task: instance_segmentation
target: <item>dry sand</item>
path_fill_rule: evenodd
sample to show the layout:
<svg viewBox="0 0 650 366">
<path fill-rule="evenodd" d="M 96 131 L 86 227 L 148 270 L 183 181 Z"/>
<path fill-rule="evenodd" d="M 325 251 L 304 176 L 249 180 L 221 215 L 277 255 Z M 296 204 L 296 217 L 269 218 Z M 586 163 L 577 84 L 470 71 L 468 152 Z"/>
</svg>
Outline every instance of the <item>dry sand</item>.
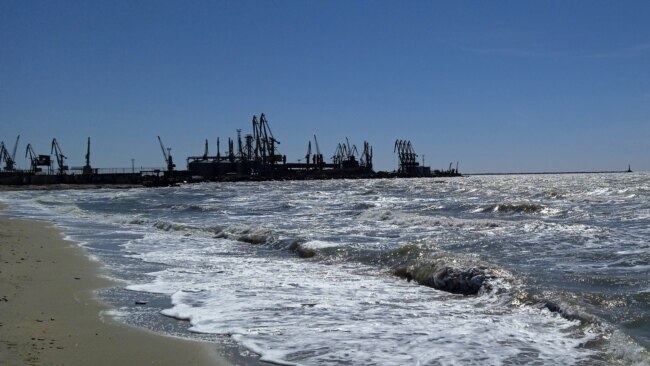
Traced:
<svg viewBox="0 0 650 366">
<path fill-rule="evenodd" d="M 112 285 L 110 281 L 100 277 L 101 271 L 100 265 L 88 259 L 84 250 L 74 243 L 63 240 L 60 232 L 46 223 L 13 219 L 0 216 L 0 365 L 228 365 L 232 364 L 220 356 L 218 346 L 210 343 L 187 340 L 159 335 L 149 331 L 121 324 L 100 314 L 109 308 L 94 297 L 94 290 Z"/>
</svg>

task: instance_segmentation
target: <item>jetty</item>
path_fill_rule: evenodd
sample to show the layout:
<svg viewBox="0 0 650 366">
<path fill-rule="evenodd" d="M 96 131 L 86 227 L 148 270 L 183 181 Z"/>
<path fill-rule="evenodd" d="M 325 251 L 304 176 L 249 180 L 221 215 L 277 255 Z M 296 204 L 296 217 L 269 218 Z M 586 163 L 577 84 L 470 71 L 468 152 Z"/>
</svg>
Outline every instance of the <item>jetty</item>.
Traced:
<svg viewBox="0 0 650 366">
<path fill-rule="evenodd" d="M 347 138 L 337 144 L 331 157 L 326 158 L 321 150 L 316 135 L 308 141 L 305 155 L 294 163 L 278 150 L 280 142 L 273 134 L 266 116 L 262 113 L 259 117 L 253 115 L 251 133 L 243 135 L 241 129 L 237 129 L 236 138 L 227 138 L 226 145 L 222 150 L 220 137 L 216 141 L 216 153 L 210 155 L 208 138 L 203 147 L 203 155 L 186 157 L 186 168 L 178 171 L 170 150 L 158 135 L 158 141 L 163 155 L 164 167 L 140 168 L 136 171 L 135 167 L 114 169 L 93 168 L 91 164 L 91 138 L 87 138 L 85 165 L 78 167 L 69 167 L 66 163 L 67 158 L 56 139 L 52 140 L 49 154 L 37 154 L 31 144 L 26 145 L 25 156 L 31 162 L 28 169 L 16 169 L 15 157 L 20 137 L 19 135 L 10 153 L 3 142 L 0 143 L 0 162 L 4 167 L 0 174 L 0 185 L 55 185 L 59 184 L 90 185 L 130 185 L 163 186 L 184 183 L 211 181 L 252 181 L 277 180 L 381 178 L 412 177 L 459 177 L 458 162 L 455 169 L 450 162 L 448 169 L 433 170 L 418 161 L 418 156 L 410 140 L 397 139 L 393 147 L 399 162 L 397 169 L 391 172 L 373 170 L 373 148 L 369 142 L 364 141 L 361 150 Z"/>
</svg>

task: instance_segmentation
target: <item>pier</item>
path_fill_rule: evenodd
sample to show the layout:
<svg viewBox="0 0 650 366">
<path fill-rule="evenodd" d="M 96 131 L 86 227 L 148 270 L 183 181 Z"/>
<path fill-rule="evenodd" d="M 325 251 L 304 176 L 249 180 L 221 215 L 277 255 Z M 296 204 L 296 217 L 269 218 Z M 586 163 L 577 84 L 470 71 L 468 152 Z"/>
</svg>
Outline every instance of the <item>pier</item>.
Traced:
<svg viewBox="0 0 650 366">
<path fill-rule="evenodd" d="M 448 170 L 434 170 L 418 162 L 418 156 L 410 140 L 396 139 L 393 149 L 399 160 L 399 166 L 392 172 L 376 172 L 373 168 L 373 148 L 368 141 L 364 141 L 361 150 L 347 138 L 336 145 L 333 156 L 326 158 L 320 148 L 316 134 L 306 144 L 306 154 L 296 163 L 288 162 L 287 156 L 279 151 L 280 142 L 273 134 L 266 116 L 262 113 L 259 118 L 255 115 L 252 119 L 252 132 L 242 136 L 242 130 L 238 128 L 236 138 L 227 138 L 225 150 L 221 146 L 221 140 L 217 137 L 215 154 L 209 155 L 209 142 L 206 138 L 202 155 L 186 157 L 186 169 L 177 170 L 170 148 L 164 145 L 162 138 L 158 137 L 165 167 L 142 169 L 100 169 L 91 166 L 91 138 L 87 138 L 85 166 L 70 168 L 66 163 L 67 158 L 55 137 L 52 141 L 49 154 L 37 154 L 31 144 L 26 145 L 25 156 L 31 163 L 29 169 L 16 169 L 15 157 L 20 137 L 19 135 L 10 153 L 4 142 L 0 143 L 0 164 L 5 163 L 0 175 L 0 185 L 51 185 L 55 184 L 130 185 L 161 186 L 183 183 L 210 181 L 251 181 L 274 180 L 331 179 L 362 179 L 406 177 L 451 177 L 460 176 L 457 162 L 455 170 L 450 162 Z"/>
</svg>

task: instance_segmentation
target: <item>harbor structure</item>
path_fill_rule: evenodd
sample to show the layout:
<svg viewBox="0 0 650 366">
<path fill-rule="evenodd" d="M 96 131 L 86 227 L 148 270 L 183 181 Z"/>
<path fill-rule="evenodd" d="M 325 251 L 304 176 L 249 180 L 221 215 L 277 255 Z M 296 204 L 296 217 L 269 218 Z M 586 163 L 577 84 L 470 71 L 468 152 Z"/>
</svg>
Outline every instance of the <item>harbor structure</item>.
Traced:
<svg viewBox="0 0 650 366">
<path fill-rule="evenodd" d="M 227 138 L 225 149 L 222 149 L 220 137 L 216 141 L 216 153 L 210 156 L 209 143 L 206 138 L 202 155 L 186 157 L 186 170 L 177 170 L 170 148 L 165 146 L 161 137 L 157 135 L 165 167 L 135 170 L 133 166 L 129 169 L 98 169 L 91 166 L 91 145 L 89 136 L 86 143 L 85 166 L 70 168 L 66 163 L 67 158 L 55 137 L 52 141 L 49 155 L 36 154 L 31 144 L 26 147 L 25 158 L 29 157 L 30 169 L 20 170 L 15 168 L 15 157 L 19 136 L 10 154 L 4 143 L 0 144 L 0 163 L 5 162 L 4 171 L 0 172 L 0 184 L 142 184 L 150 186 L 168 185 L 184 182 L 211 181 L 322 179 L 459 176 L 459 169 L 433 170 L 417 161 L 418 157 L 410 140 L 396 140 L 394 149 L 400 164 L 394 172 L 376 172 L 373 168 L 373 148 L 368 141 L 364 141 L 361 150 L 347 138 L 337 144 L 331 157 L 327 160 L 321 150 L 316 134 L 308 141 L 306 154 L 296 162 L 291 162 L 278 150 L 281 143 L 273 134 L 267 117 L 263 112 L 259 117 L 253 116 L 251 124 L 252 132 L 245 134 L 238 128 L 236 138 Z"/>
</svg>

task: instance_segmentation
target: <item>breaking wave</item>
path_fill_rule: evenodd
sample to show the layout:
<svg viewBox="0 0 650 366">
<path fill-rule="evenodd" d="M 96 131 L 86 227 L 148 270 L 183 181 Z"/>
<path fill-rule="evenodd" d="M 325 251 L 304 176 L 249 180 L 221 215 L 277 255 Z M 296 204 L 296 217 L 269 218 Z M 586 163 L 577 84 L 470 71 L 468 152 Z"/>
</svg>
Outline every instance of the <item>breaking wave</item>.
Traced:
<svg viewBox="0 0 650 366">
<path fill-rule="evenodd" d="M 181 205 L 175 205 L 171 207 L 171 209 L 176 210 L 192 212 L 207 212 L 218 211 L 221 209 L 211 204 L 183 204 Z"/>
<path fill-rule="evenodd" d="M 456 294 L 473 295 L 491 292 L 497 289 L 497 284 L 512 280 L 512 275 L 496 266 L 481 262 L 475 259 L 445 252 L 424 243 L 407 244 L 393 250 L 352 249 L 333 245 L 314 245 L 310 242 L 296 240 L 286 247 L 294 252 L 300 257 L 329 262 L 357 262 L 366 265 L 377 266 L 382 270 L 401 278 L 443 291 Z"/>
<path fill-rule="evenodd" d="M 552 210 L 543 205 L 531 203 L 514 204 L 506 203 L 501 203 L 479 208 L 474 211 L 476 213 L 487 213 L 491 212 L 509 214 L 537 214 L 544 213 L 548 214 L 553 212 Z"/>
<path fill-rule="evenodd" d="M 209 230 L 214 233 L 214 238 L 223 238 L 256 245 L 267 244 L 273 244 L 277 239 L 277 234 L 270 229 L 262 227 L 254 227 L 243 225 L 239 226 L 230 226 L 223 228 L 214 227 Z"/>
<path fill-rule="evenodd" d="M 409 282 L 413 280 L 420 284 L 451 293 L 467 295 L 473 295 L 477 294 L 485 287 L 489 288 L 488 280 L 491 276 L 488 273 L 485 268 L 479 268 L 475 267 L 467 268 L 460 268 L 451 266 L 441 259 L 437 261 L 426 261 L 406 267 L 402 267 L 395 269 L 393 273 L 397 276 L 407 279 Z"/>
<path fill-rule="evenodd" d="M 167 221 L 158 221 L 153 224 L 154 228 L 164 231 L 170 231 L 187 232 L 196 231 L 200 230 L 200 228 L 189 225 L 178 223 L 171 222 Z M 139 221 L 135 221 L 135 223 L 139 223 Z"/>
<path fill-rule="evenodd" d="M 395 210 L 368 210 L 361 213 L 357 216 L 360 220 L 372 223 L 378 221 L 405 228 L 414 227 L 448 227 L 463 228 L 468 227 L 493 228 L 501 226 L 502 222 L 497 220 L 481 219 L 469 219 L 441 216 L 430 216 L 404 212 Z"/>
<path fill-rule="evenodd" d="M 277 234 L 270 229 L 259 227 L 255 227 L 243 225 L 233 225 L 225 227 L 214 226 L 210 227 L 204 227 L 166 221 L 156 221 L 153 225 L 154 228 L 168 232 L 172 231 L 181 233 L 188 236 L 194 235 L 198 236 L 232 240 L 255 245 L 270 244 L 274 243 L 277 239 Z M 141 220 L 137 220 L 133 222 L 141 224 L 146 222 Z"/>
</svg>

